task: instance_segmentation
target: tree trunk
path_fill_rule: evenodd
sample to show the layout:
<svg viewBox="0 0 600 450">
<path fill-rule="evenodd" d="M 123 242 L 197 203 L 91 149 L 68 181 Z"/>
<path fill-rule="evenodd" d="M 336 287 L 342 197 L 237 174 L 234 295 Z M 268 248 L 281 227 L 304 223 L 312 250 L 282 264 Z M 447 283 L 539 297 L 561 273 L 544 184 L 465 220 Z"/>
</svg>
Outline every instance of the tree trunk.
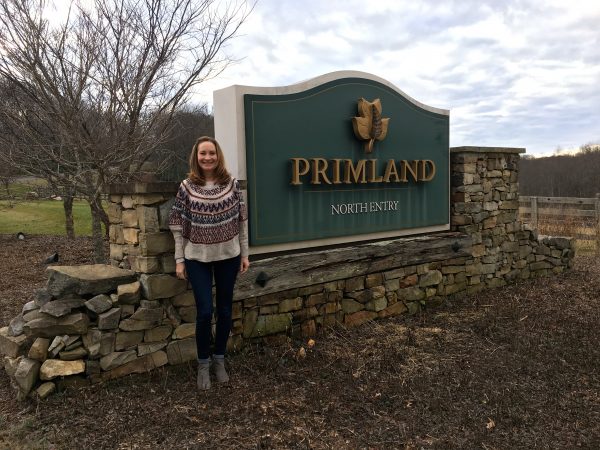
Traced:
<svg viewBox="0 0 600 450">
<path fill-rule="evenodd" d="M 94 261 L 99 264 L 103 264 L 106 263 L 106 256 L 104 252 L 104 235 L 102 231 L 102 219 L 100 211 L 102 209 L 101 204 L 99 207 L 99 196 L 88 200 L 90 207 L 92 219 L 92 233 L 94 252 Z"/>
<path fill-rule="evenodd" d="M 64 193 L 63 198 L 63 205 L 65 217 L 65 222 L 67 238 L 71 240 L 75 238 L 74 224 L 73 213 L 73 202 L 74 198 L 72 189 L 67 188 Z"/>
</svg>

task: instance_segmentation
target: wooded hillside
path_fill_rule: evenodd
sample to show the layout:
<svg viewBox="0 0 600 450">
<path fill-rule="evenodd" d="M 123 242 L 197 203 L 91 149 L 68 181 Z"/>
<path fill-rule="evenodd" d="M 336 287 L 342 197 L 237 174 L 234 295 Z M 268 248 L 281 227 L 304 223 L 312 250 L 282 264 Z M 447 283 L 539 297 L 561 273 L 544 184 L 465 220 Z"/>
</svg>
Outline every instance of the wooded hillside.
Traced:
<svg viewBox="0 0 600 450">
<path fill-rule="evenodd" d="M 541 158 L 525 157 L 520 161 L 519 186 L 519 194 L 530 196 L 567 197 L 593 197 L 600 192 L 600 145 L 588 144 L 581 147 L 579 152 L 573 155 L 559 155 Z"/>
</svg>

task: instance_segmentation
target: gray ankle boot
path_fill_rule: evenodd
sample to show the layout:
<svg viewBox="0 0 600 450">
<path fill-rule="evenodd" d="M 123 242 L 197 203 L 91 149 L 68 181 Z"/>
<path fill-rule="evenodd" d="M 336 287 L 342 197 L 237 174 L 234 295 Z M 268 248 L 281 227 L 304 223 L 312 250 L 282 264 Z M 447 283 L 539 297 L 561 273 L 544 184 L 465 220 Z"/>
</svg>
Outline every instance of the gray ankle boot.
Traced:
<svg viewBox="0 0 600 450">
<path fill-rule="evenodd" d="M 224 364 L 224 355 L 213 355 L 213 368 L 216 378 L 219 383 L 226 383 L 230 380 Z"/>
<path fill-rule="evenodd" d="M 198 365 L 197 386 L 199 390 L 206 390 L 210 389 L 211 385 L 210 376 L 210 359 L 198 359 Z"/>
</svg>

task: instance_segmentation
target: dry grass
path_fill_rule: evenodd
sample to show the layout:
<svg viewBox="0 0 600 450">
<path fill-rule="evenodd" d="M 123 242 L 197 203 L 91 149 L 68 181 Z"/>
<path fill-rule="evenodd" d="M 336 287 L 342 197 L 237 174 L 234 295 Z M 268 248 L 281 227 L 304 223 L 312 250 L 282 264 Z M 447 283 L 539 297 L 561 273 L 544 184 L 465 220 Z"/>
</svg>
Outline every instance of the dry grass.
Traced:
<svg viewBox="0 0 600 450">
<path fill-rule="evenodd" d="M 5 373 L 0 372 L 0 448 L 119 448 L 354 449 L 358 448 L 429 449 L 510 449 L 514 448 L 545 449 L 600 448 L 600 259 L 578 256 L 574 270 L 557 277 L 533 280 L 473 295 L 450 298 L 443 306 L 412 317 L 405 316 L 367 324 L 352 330 L 337 328 L 318 338 L 304 359 L 296 357 L 299 347 L 307 343 L 292 340 L 280 347 L 250 348 L 228 359 L 232 380 L 228 386 L 217 386 L 208 392 L 196 393 L 194 386 L 194 364 L 163 368 L 148 374 L 130 376 L 101 385 L 67 389 L 45 401 L 16 402 Z M 15 299 L 0 298 L 4 308 L 16 310 Z M 4 283 L 8 271 L 0 271 Z"/>
</svg>

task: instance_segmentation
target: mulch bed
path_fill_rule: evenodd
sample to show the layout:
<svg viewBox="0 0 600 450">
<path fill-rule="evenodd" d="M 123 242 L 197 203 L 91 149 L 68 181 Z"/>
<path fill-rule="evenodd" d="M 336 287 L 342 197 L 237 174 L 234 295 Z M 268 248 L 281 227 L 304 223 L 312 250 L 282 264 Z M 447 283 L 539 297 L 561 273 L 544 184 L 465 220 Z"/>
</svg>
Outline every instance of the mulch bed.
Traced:
<svg viewBox="0 0 600 450">
<path fill-rule="evenodd" d="M 0 370 L 0 447 L 13 448 L 299 448 L 407 448 L 553 449 L 600 448 L 600 261 L 592 257 L 577 257 L 574 269 L 564 275 L 530 281 L 473 295 L 450 298 L 443 306 L 415 315 L 373 322 L 352 330 L 332 329 L 324 336 L 316 336 L 316 345 L 302 359 L 296 355 L 303 342 L 291 341 L 286 345 L 268 348 L 249 348 L 229 359 L 231 382 L 204 393 L 196 393 L 194 364 L 163 368 L 148 374 L 134 375 L 100 385 L 67 388 L 46 400 L 17 402 L 4 370 Z M 11 236 L 1 236 L 2 253 L 0 272 L 2 325 L 6 324 L 45 282 L 43 259 L 56 250 L 65 256 L 60 263 L 75 264 L 90 262 L 90 240 L 79 239 L 73 244 L 61 238 L 33 237 L 19 243 Z"/>
</svg>

